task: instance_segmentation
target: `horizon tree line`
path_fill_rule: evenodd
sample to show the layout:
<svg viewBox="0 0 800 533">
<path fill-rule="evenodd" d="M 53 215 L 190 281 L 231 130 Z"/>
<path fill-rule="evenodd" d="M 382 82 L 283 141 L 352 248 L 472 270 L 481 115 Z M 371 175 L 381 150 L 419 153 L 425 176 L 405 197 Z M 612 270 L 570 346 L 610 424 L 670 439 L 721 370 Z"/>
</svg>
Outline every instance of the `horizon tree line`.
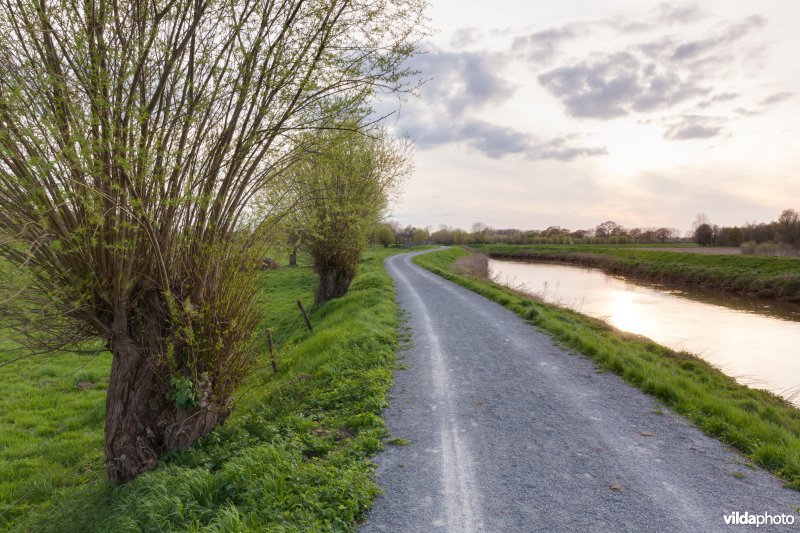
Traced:
<svg viewBox="0 0 800 533">
<path fill-rule="evenodd" d="M 555 225 L 542 229 L 523 230 L 514 228 L 496 229 L 479 222 L 472 224 L 470 232 L 461 228 L 444 225 L 433 231 L 429 226 L 420 228 L 409 225 L 403 226 L 394 220 L 376 225 L 370 233 L 369 242 L 375 244 L 406 246 L 425 244 L 495 244 L 499 243 L 516 244 L 660 244 L 693 242 L 702 246 L 738 247 L 749 242 L 757 244 L 774 243 L 800 249 L 800 214 L 792 208 L 783 211 L 776 220 L 768 223 L 749 222 L 741 226 L 725 227 L 711 224 L 703 212 L 696 217 L 691 230 L 682 236 L 680 229 L 668 227 L 627 228 L 611 220 L 603 222 L 592 228 L 573 230 Z"/>
</svg>

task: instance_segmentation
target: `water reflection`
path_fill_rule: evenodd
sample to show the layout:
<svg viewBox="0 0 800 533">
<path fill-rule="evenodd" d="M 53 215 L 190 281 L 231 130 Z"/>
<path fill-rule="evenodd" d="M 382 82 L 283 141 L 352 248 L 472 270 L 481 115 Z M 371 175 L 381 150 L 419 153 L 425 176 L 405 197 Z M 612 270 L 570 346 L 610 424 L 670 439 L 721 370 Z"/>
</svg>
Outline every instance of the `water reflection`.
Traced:
<svg viewBox="0 0 800 533">
<path fill-rule="evenodd" d="M 536 295 L 548 301 L 606 321 L 619 329 L 648 337 L 661 344 L 698 355 L 744 384 L 773 391 L 800 404 L 800 398 L 794 398 L 800 379 L 800 306 L 739 297 L 733 297 L 636 283 L 608 275 L 598 270 L 559 264 L 490 260 L 490 270 L 500 282 Z"/>
</svg>

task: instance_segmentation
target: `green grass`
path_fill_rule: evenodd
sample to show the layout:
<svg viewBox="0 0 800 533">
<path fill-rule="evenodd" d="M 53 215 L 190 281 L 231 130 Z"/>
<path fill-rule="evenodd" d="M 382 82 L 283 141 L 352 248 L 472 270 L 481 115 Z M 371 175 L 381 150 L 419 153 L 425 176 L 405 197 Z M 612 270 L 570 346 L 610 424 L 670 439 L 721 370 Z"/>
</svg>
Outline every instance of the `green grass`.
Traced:
<svg viewBox="0 0 800 533">
<path fill-rule="evenodd" d="M 689 354 L 675 352 L 644 338 L 621 332 L 600 321 L 569 310 L 533 301 L 509 289 L 485 280 L 465 277 L 454 272 L 451 267 L 455 260 L 470 253 L 460 247 L 418 256 L 413 261 L 429 270 L 503 305 L 554 337 L 557 341 L 595 360 L 600 366 L 621 376 L 624 380 L 656 398 L 674 411 L 684 415 L 706 433 L 738 449 L 755 463 L 775 473 L 795 489 L 800 489 L 800 411 L 781 399 L 767 392 L 748 388 L 737 383 L 705 362 Z"/>
<path fill-rule="evenodd" d="M 82 356 L 67 353 L 43 365 L 32 359 L 0 368 L 0 458 L 0 530 L 89 531 L 308 531 L 353 530 L 377 493 L 370 456 L 380 449 L 387 432 L 379 413 L 386 406 L 395 360 L 398 318 L 391 281 L 382 266 L 383 257 L 395 251 L 369 249 L 347 296 L 311 309 L 315 277 L 308 268 L 282 269 L 265 273 L 261 291 L 265 312 L 264 327 L 272 326 L 278 346 L 279 373 L 274 376 L 267 355 L 262 355 L 258 368 L 238 392 L 232 418 L 190 449 L 164 457 L 158 468 L 119 488 L 106 481 L 102 453 L 104 400 L 111 358 L 106 352 L 88 361 Z M 306 304 L 315 330 L 307 332 L 294 302 L 299 298 Z M 11 342 L 3 342 L 1 357 L 10 358 Z M 80 380 L 96 383 L 89 389 L 75 387 Z"/>
<path fill-rule="evenodd" d="M 475 247 L 493 257 L 562 261 L 600 268 L 609 272 L 653 281 L 679 283 L 790 301 L 800 301 L 800 260 L 793 258 L 733 255 L 712 255 L 640 249 L 630 245 L 608 246 L 600 245 L 485 245 Z"/>
</svg>

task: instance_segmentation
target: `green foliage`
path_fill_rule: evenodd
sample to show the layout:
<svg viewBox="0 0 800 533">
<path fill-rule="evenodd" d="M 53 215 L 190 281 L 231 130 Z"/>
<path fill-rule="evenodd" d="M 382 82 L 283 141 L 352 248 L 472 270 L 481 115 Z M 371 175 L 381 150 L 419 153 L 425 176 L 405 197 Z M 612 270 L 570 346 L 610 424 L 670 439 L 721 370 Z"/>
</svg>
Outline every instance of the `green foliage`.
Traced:
<svg viewBox="0 0 800 533">
<path fill-rule="evenodd" d="M 694 241 L 701 246 L 705 246 L 713 244 L 715 235 L 714 234 L 714 230 L 711 225 L 707 223 L 703 223 L 698 226 L 695 230 L 693 236 Z"/>
<path fill-rule="evenodd" d="M 172 388 L 170 396 L 176 407 L 181 408 L 190 408 L 197 405 L 198 397 L 198 392 L 196 387 L 190 378 L 183 376 L 172 376 L 170 382 Z"/>
<path fill-rule="evenodd" d="M 111 485 L 103 477 L 102 440 L 103 401 L 110 359 L 107 353 L 88 361 L 79 374 L 71 375 L 86 359 L 69 353 L 41 368 L 33 359 L 24 363 L 31 377 L 20 386 L 17 367 L 0 367 L 0 385 L 6 393 L 0 402 L 0 529 L 50 531 L 283 531 L 353 530 L 377 493 L 370 456 L 378 450 L 387 432 L 378 414 L 385 407 L 392 374 L 398 317 L 391 280 L 381 266 L 387 250 L 368 249 L 348 295 L 309 310 L 315 329 L 309 333 L 297 318 L 296 299 L 311 299 L 315 277 L 309 268 L 280 269 L 260 274 L 258 297 L 266 313 L 260 328 L 274 327 L 280 373 L 274 375 L 265 352 L 258 359 L 258 369 L 238 390 L 232 418 L 187 450 L 164 457 L 160 467 L 119 488 Z M 81 390 L 73 385 L 79 377 L 96 384 Z"/>
<path fill-rule="evenodd" d="M 410 170 L 406 146 L 390 138 L 385 132 L 375 129 L 368 131 L 358 131 L 358 124 L 340 124 L 345 129 L 326 131 L 309 137 L 306 156 L 289 171 L 289 178 L 295 190 L 293 215 L 294 225 L 300 229 L 302 247 L 311 255 L 313 267 L 319 278 L 315 301 L 320 303 L 345 294 L 355 274 L 361 254 L 367 243 L 368 232 L 383 216 L 402 179 Z"/>
<path fill-rule="evenodd" d="M 394 243 L 394 233 L 391 226 L 387 224 L 377 224 L 371 229 L 369 236 L 369 244 L 379 244 L 386 248 Z"/>
<path fill-rule="evenodd" d="M 800 489 L 800 411 L 784 400 L 765 391 L 751 389 L 738 383 L 702 360 L 688 354 L 674 352 L 647 339 L 619 331 L 600 321 L 569 310 L 534 301 L 492 282 L 458 275 L 452 268 L 455 260 L 470 253 L 461 248 L 450 249 L 417 256 L 415 262 L 433 272 L 497 302 L 524 317 L 559 341 L 593 359 L 602 367 L 618 374 L 629 383 L 654 396 L 674 411 L 684 415 L 707 434 L 733 446 L 755 462 L 786 480 L 792 487 Z"/>
</svg>

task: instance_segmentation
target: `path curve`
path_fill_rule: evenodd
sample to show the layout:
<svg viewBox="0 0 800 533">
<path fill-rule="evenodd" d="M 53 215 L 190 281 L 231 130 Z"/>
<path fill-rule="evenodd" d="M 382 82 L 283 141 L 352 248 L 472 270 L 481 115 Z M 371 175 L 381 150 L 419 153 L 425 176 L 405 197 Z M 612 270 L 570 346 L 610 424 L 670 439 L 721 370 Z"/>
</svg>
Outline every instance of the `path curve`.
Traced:
<svg viewBox="0 0 800 533">
<path fill-rule="evenodd" d="M 729 531 L 743 528 L 725 525 L 724 515 L 732 512 L 795 516 L 795 527 L 759 529 L 800 531 L 799 493 L 782 487 L 781 481 L 765 471 L 746 466 L 746 460 L 611 373 L 596 373 L 592 361 L 555 346 L 549 337 L 504 308 L 411 263 L 412 253 L 387 258 L 386 268 L 394 280 L 400 307 L 405 311 L 412 334 L 411 346 L 399 355 L 405 368 L 397 372 L 385 416 L 391 435 L 411 441 L 407 446 L 389 446 L 377 457 L 378 480 L 383 490 L 361 531 L 493 531 Z"/>
</svg>

